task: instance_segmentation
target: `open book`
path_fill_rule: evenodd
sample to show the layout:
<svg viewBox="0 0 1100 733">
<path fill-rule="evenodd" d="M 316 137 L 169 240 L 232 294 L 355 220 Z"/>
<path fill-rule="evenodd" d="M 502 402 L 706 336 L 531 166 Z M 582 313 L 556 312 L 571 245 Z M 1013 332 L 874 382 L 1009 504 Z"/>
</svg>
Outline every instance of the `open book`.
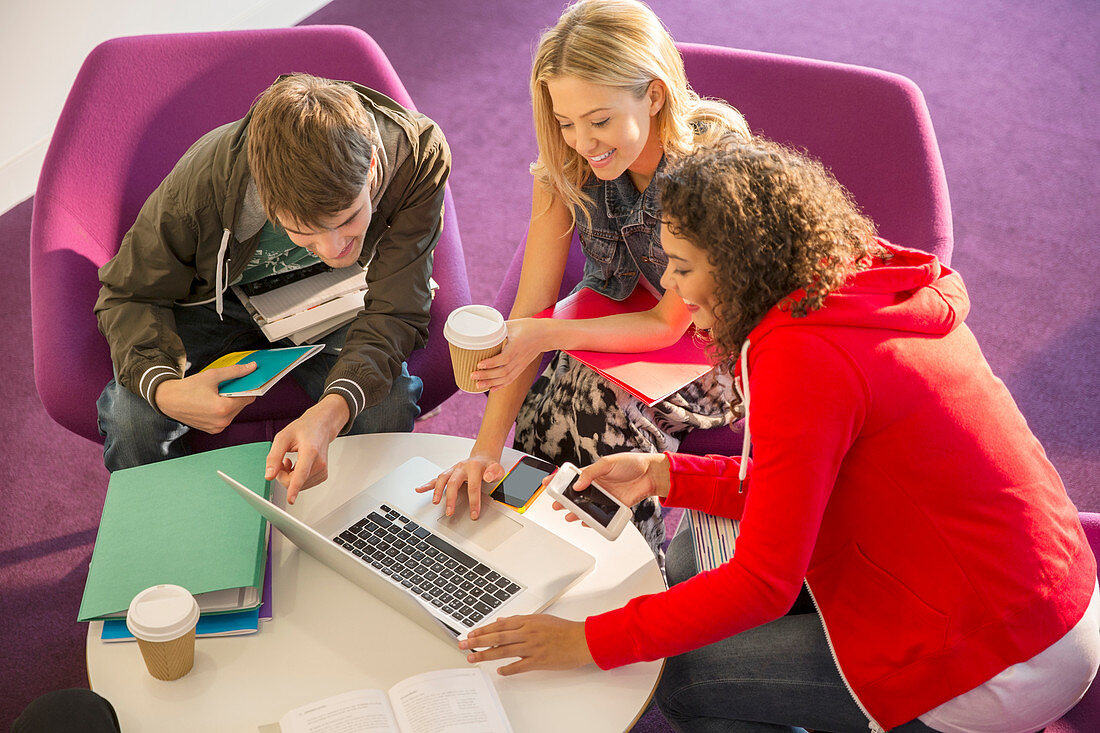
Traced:
<svg viewBox="0 0 1100 733">
<path fill-rule="evenodd" d="M 275 724 L 261 726 L 261 733 L 342 733 L 353 731 L 357 733 L 511 733 L 511 728 L 495 689 L 487 673 L 480 668 L 472 667 L 428 672 L 399 681 L 387 691 L 372 689 L 356 690 L 314 702 L 289 711 Z"/>
<path fill-rule="evenodd" d="M 671 395 L 713 369 L 703 346 L 696 341 L 692 325 L 677 342 L 665 348 L 647 352 L 621 353 L 577 350 L 566 351 L 573 357 L 651 406 Z M 535 316 L 562 319 L 585 319 L 648 310 L 657 304 L 657 298 L 640 285 L 625 300 L 617 301 L 587 288 L 582 289 Z"/>
</svg>

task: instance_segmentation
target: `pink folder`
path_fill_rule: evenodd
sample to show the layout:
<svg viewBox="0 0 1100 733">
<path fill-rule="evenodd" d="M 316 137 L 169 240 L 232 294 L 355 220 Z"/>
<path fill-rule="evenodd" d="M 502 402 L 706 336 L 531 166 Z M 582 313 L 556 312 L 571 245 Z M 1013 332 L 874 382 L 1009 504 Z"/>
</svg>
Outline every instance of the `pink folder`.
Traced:
<svg viewBox="0 0 1100 733">
<path fill-rule="evenodd" d="M 694 337 L 694 327 L 690 327 L 676 343 L 658 350 L 636 353 L 617 353 L 576 350 L 567 350 L 569 354 L 632 394 L 650 407 L 713 369 L 713 365 L 708 361 L 704 348 Z M 584 319 L 647 310 L 655 306 L 658 301 L 646 288 L 639 286 L 624 301 L 616 301 L 586 287 L 535 316 L 568 319 Z"/>
</svg>

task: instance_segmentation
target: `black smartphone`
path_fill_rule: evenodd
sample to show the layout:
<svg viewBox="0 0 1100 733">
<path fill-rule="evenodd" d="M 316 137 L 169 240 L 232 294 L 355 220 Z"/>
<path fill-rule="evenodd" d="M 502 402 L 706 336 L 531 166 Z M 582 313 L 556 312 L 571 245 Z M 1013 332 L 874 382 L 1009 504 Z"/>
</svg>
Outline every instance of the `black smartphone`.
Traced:
<svg viewBox="0 0 1100 733">
<path fill-rule="evenodd" d="M 490 498 L 511 507 L 521 513 L 525 511 L 538 495 L 542 486 L 542 480 L 558 468 L 548 461 L 525 455 L 510 469 L 490 493 Z"/>
<path fill-rule="evenodd" d="M 596 485 L 591 485 L 579 492 L 573 488 L 580 476 L 578 475 L 571 480 L 569 484 L 562 493 L 563 497 L 571 501 L 587 515 L 586 519 L 592 519 L 605 528 L 611 526 L 613 520 L 619 512 L 622 505 L 617 502 L 600 487 Z"/>
<path fill-rule="evenodd" d="M 548 494 L 564 507 L 581 519 L 587 525 L 609 540 L 615 540 L 632 518 L 632 511 L 595 482 L 579 492 L 574 487 L 580 476 L 580 471 L 571 463 L 565 462 L 547 487 Z"/>
</svg>

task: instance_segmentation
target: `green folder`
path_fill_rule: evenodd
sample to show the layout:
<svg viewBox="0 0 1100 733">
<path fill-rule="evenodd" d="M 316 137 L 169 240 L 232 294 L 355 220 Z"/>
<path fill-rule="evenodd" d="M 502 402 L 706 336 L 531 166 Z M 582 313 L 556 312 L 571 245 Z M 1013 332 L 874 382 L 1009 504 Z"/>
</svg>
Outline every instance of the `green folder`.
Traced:
<svg viewBox="0 0 1100 733">
<path fill-rule="evenodd" d="M 263 442 L 225 448 L 113 472 L 111 476 L 78 619 L 83 621 L 124 615 L 134 595 L 155 584 L 179 584 L 196 596 L 203 614 L 241 610 L 259 606 L 265 561 L 267 521 L 224 484 L 216 472 L 220 469 L 240 481 L 257 494 L 268 498 L 271 489 L 264 477 L 265 460 L 272 443 Z"/>
</svg>

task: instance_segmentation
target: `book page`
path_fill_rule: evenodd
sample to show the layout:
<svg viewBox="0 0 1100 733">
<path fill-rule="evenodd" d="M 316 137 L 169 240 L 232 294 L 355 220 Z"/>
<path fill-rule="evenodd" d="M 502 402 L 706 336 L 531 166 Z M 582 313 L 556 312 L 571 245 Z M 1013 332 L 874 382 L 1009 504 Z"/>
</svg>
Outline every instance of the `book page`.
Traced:
<svg viewBox="0 0 1100 733">
<path fill-rule="evenodd" d="M 359 306 L 355 310 L 338 314 L 317 324 L 294 331 L 286 337 L 297 345 L 312 343 L 326 336 L 353 321 L 358 316 Z M 338 351 L 342 350 L 342 346 L 334 349 Z"/>
<path fill-rule="evenodd" d="M 316 324 L 329 321 L 338 316 L 347 315 L 350 322 L 364 306 L 362 291 L 356 291 L 322 303 L 300 312 L 275 321 L 257 322 L 266 336 L 273 342 L 292 335 L 301 330 L 311 328 Z"/>
<path fill-rule="evenodd" d="M 430 672 L 409 678 L 392 686 L 389 693 L 395 715 L 403 733 L 511 733 L 512 730 L 491 680 L 482 669 L 473 667 Z"/>
<path fill-rule="evenodd" d="M 333 270 L 303 279 L 250 298 L 251 304 L 269 323 L 348 293 L 364 290 L 367 286 L 365 269 L 357 266 Z"/>
<path fill-rule="evenodd" d="M 384 692 L 380 690 L 356 690 L 320 700 L 289 711 L 279 721 L 282 733 L 400 733 Z"/>
</svg>

